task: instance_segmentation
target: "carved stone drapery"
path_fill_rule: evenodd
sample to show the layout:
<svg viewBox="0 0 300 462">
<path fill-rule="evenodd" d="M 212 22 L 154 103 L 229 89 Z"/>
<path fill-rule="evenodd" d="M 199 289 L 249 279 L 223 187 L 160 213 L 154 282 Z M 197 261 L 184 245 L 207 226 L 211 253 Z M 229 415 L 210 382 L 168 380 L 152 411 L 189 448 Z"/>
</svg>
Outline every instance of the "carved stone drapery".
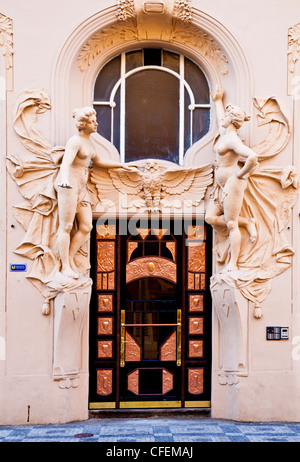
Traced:
<svg viewBox="0 0 300 462">
<path fill-rule="evenodd" d="M 60 147 L 54 147 L 40 132 L 37 122 L 37 115 L 51 109 L 50 100 L 46 92 L 39 88 L 31 88 L 20 93 L 15 104 L 13 116 L 13 124 L 20 141 L 27 151 L 25 155 L 11 155 L 7 157 L 7 169 L 13 179 L 16 183 L 25 201 L 13 207 L 15 217 L 25 231 L 25 235 L 22 241 L 15 251 L 15 253 L 32 261 L 31 271 L 27 277 L 42 294 L 45 299 L 42 309 L 42 314 L 50 314 L 50 300 L 55 298 L 59 293 L 89 287 L 92 282 L 88 275 L 90 265 L 89 261 L 87 241 L 75 256 L 76 266 L 81 269 L 82 275 L 79 279 L 72 279 L 60 274 L 60 260 L 57 246 L 58 216 L 57 197 L 54 185 L 57 177 L 64 148 Z M 94 187 L 91 183 L 88 187 L 93 204 L 97 202 Z M 75 222 L 73 232 L 77 229 Z"/>
<path fill-rule="evenodd" d="M 259 98 L 255 97 L 254 104 L 259 111 L 258 117 L 259 125 L 267 124 L 270 131 L 262 142 L 252 147 L 251 150 L 256 153 L 259 162 L 249 175 L 241 209 L 239 217 L 245 220 L 255 219 L 257 232 L 255 239 L 251 240 L 245 228 L 240 227 L 241 237 L 241 244 L 238 259 L 238 270 L 226 272 L 226 266 L 230 259 L 230 245 L 228 228 L 222 225 L 215 228 L 216 235 L 214 251 L 216 259 L 218 272 L 210 278 L 212 287 L 217 283 L 225 283 L 241 292 L 245 298 L 254 304 L 254 315 L 257 319 L 262 316 L 261 305 L 268 295 L 271 289 L 272 279 L 290 267 L 294 251 L 285 235 L 285 230 L 289 221 L 292 209 L 298 199 L 299 191 L 299 174 L 295 166 L 288 166 L 284 168 L 264 166 L 264 161 L 278 155 L 287 145 L 290 139 L 291 131 L 291 119 L 288 109 L 274 97 Z M 212 193 L 211 198 L 215 200 Z"/>
<path fill-rule="evenodd" d="M 289 28 L 288 33 L 288 50 L 287 54 L 288 62 L 288 95 L 292 95 L 294 86 L 293 81 L 294 76 L 295 78 L 295 70 L 296 64 L 299 58 L 300 48 L 300 23 L 299 23 Z M 299 86 L 299 80 L 297 83 Z"/>
<path fill-rule="evenodd" d="M 185 43 L 194 46 L 223 76 L 228 73 L 227 63 L 228 61 L 223 51 L 217 42 L 206 32 L 202 30 L 191 21 L 193 13 L 190 1 L 172 0 L 168 2 L 150 1 L 139 0 L 129 1 L 122 0 L 118 2 L 116 14 L 117 21 L 111 25 L 95 33 L 86 43 L 81 50 L 78 56 L 79 68 L 83 73 L 96 57 L 109 47 L 126 42 L 150 40 L 161 40 L 171 43 Z"/>
<path fill-rule="evenodd" d="M 11 91 L 13 90 L 13 30 L 13 21 L 8 17 L 0 13 L 0 47 L 5 60 L 6 76 L 6 90 Z"/>
</svg>

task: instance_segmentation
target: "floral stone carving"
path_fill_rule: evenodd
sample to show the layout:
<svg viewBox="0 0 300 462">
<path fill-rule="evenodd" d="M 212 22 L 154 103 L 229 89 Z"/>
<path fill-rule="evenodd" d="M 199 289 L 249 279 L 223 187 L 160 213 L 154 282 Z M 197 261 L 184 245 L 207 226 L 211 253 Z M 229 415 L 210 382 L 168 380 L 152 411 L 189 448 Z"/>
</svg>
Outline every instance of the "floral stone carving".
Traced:
<svg viewBox="0 0 300 462">
<path fill-rule="evenodd" d="M 218 284 L 225 283 L 234 288 L 238 288 L 245 298 L 253 302 L 255 306 L 254 316 L 258 318 L 262 315 L 260 305 L 270 292 L 272 279 L 287 269 L 291 263 L 290 259 L 294 253 L 285 236 L 285 229 L 289 220 L 291 211 L 299 195 L 299 174 L 293 165 L 285 168 L 264 166 L 263 161 L 279 154 L 288 143 L 290 136 L 290 124 L 287 110 L 273 97 L 253 100 L 260 113 L 260 120 L 269 124 L 270 132 L 264 141 L 251 149 L 244 145 L 236 132 L 247 118 L 244 112 L 229 104 L 224 110 L 222 101 L 223 91 L 219 89 L 214 97 L 220 131 L 215 143 L 216 162 L 214 186 L 205 220 L 214 227 L 216 232 L 216 244 L 214 250 L 220 271 L 211 277 L 211 291 Z"/>
<path fill-rule="evenodd" d="M 12 90 L 13 84 L 13 74 L 12 76 L 13 68 L 13 24 L 13 20 L 4 15 L 0 13 L 0 46 L 5 61 L 6 75 L 6 90 Z"/>
<path fill-rule="evenodd" d="M 192 9 L 190 0 L 171 0 L 168 2 L 145 2 L 141 0 L 129 1 L 131 0 L 118 0 L 116 13 L 117 21 L 98 31 L 85 43 L 78 56 L 78 66 L 83 73 L 91 65 L 95 58 L 109 47 L 120 44 L 120 43 L 152 39 L 163 40 L 170 43 L 182 43 L 191 45 L 196 48 L 198 52 L 211 62 L 214 67 L 220 71 L 221 75 L 228 75 L 228 61 L 223 51 L 219 45 L 209 34 L 202 30 L 192 22 Z"/>
</svg>

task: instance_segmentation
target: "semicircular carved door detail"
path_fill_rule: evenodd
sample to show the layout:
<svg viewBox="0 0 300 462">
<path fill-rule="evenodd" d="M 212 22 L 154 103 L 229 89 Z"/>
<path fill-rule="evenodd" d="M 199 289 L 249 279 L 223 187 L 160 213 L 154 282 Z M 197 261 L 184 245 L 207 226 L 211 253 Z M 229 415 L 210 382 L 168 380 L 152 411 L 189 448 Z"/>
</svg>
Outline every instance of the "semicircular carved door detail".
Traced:
<svg viewBox="0 0 300 462">
<path fill-rule="evenodd" d="M 158 277 L 169 280 L 169 281 L 176 282 L 177 267 L 175 263 L 168 260 L 168 259 L 160 257 L 145 257 L 134 260 L 127 265 L 126 274 L 126 283 L 145 277 Z"/>
</svg>

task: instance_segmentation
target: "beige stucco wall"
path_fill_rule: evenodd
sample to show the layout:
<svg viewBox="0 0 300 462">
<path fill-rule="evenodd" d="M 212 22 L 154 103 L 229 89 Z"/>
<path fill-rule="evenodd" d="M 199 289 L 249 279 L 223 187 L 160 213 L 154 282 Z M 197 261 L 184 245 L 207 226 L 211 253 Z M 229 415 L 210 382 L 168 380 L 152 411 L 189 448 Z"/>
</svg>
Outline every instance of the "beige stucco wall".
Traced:
<svg viewBox="0 0 300 462">
<path fill-rule="evenodd" d="M 37 0 L 2 0 L 0 13 L 13 20 L 13 46 L 14 50 L 13 69 L 14 83 L 13 90 L 6 93 L 7 101 L 0 101 L 1 130 L 0 155 L 1 214 L 0 219 L 1 246 L 0 307 L 0 418 L 0 424 L 52 423 L 86 419 L 88 415 L 87 341 L 83 339 L 82 377 L 78 388 L 62 389 L 52 380 L 53 344 L 54 329 L 52 316 L 43 316 L 41 312 L 42 296 L 26 279 L 26 273 L 9 273 L 9 263 L 32 263 L 12 253 L 24 237 L 24 231 L 13 215 L 12 206 L 22 202 L 22 198 L 5 168 L 5 155 L 25 153 L 12 127 L 12 109 L 17 96 L 21 91 L 31 87 L 45 88 L 53 103 L 53 110 L 39 116 L 39 129 L 53 145 L 62 144 L 72 131 L 71 113 L 67 120 L 61 116 L 83 101 L 82 76 L 78 70 L 74 71 L 65 105 L 60 99 L 60 91 L 56 79 L 62 51 L 66 56 L 70 37 L 76 37 L 76 30 L 88 39 L 88 33 L 83 34 L 81 26 L 101 11 L 114 6 L 116 2 L 92 0 L 86 3 L 76 0 L 41 2 Z M 219 385 L 217 376 L 220 359 L 220 340 L 217 320 L 214 314 L 213 335 L 213 368 L 212 413 L 214 417 L 244 420 L 287 420 L 300 421 L 300 359 L 293 352 L 293 338 L 300 336 L 299 307 L 299 205 L 295 206 L 288 236 L 296 251 L 292 267 L 273 281 L 272 291 L 263 305 L 263 317 L 255 320 L 246 301 L 243 309 L 249 309 L 247 337 L 247 376 L 240 377 L 237 385 Z M 247 88 L 240 82 L 239 90 L 230 80 L 230 74 L 224 78 L 224 86 L 232 103 L 247 102 L 247 109 L 255 115 L 251 102 L 253 96 L 275 96 L 284 102 L 293 114 L 294 130 L 289 144 L 277 158 L 269 161 L 270 165 L 284 166 L 291 163 L 300 168 L 299 123 L 300 105 L 287 92 L 287 50 L 288 28 L 300 22 L 300 8 L 298 0 L 255 0 L 251 2 L 192 0 L 192 5 L 214 21 L 216 31 L 218 22 L 222 27 L 222 35 L 227 31 L 228 43 L 238 44 L 246 66 L 248 77 Z M 278 326 L 290 327 L 290 340 L 276 342 L 265 341 L 266 326 Z M 258 129 L 254 116 L 242 135 L 251 146 L 262 140 L 265 134 L 265 128 Z M 0 57 L 0 76 L 6 76 L 4 58 Z M 77 48 L 74 52 L 68 72 L 75 67 Z M 205 152 L 205 160 L 213 160 L 213 155 L 208 147 Z"/>
</svg>

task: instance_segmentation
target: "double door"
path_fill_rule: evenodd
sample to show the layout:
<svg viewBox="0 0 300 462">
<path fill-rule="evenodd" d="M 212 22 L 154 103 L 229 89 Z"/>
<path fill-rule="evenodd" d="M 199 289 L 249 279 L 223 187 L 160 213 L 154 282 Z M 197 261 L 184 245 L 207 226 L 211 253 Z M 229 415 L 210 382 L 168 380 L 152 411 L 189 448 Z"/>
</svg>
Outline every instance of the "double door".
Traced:
<svg viewBox="0 0 300 462">
<path fill-rule="evenodd" d="M 182 222 L 171 221 L 168 225 L 159 221 L 154 224 L 144 218 L 133 231 L 128 221 L 104 225 L 95 223 L 92 242 L 94 259 L 92 266 L 94 278 L 94 289 L 91 304 L 90 327 L 90 409 L 117 408 L 210 407 L 210 389 L 211 341 L 210 335 L 211 305 L 207 286 L 209 274 L 209 262 L 207 249 L 210 245 L 204 225 L 196 225 L 192 223 L 184 228 Z"/>
</svg>

